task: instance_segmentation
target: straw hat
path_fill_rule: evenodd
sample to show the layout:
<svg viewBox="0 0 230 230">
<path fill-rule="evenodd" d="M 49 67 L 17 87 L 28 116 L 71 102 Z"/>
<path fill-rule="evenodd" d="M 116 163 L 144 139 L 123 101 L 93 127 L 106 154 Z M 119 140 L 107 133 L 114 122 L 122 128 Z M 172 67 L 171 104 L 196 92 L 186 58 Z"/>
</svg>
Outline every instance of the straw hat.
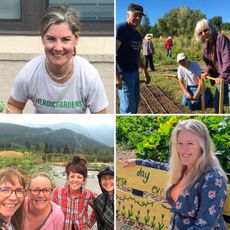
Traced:
<svg viewBox="0 0 230 230">
<path fill-rule="evenodd" d="M 152 39 L 153 38 L 153 34 L 149 33 L 147 33 L 145 37 L 145 39 Z"/>
<path fill-rule="evenodd" d="M 179 53 L 177 56 L 177 60 L 178 64 L 180 61 L 185 59 L 186 57 L 187 56 L 183 53 Z"/>
</svg>

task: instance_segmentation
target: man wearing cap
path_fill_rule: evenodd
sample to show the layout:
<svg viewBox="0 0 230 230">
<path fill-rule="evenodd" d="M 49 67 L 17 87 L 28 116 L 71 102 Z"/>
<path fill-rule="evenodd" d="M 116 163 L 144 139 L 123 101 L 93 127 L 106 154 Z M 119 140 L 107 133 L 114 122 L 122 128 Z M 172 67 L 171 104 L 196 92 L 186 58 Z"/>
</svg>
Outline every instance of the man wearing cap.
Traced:
<svg viewBox="0 0 230 230">
<path fill-rule="evenodd" d="M 153 62 L 154 49 L 153 44 L 151 40 L 153 37 L 154 36 L 150 33 L 149 33 L 144 37 L 142 45 L 143 53 L 145 60 L 145 64 L 144 62 L 145 69 L 148 69 L 148 64 L 149 64 L 152 71 L 156 71 L 155 70 Z"/>
<path fill-rule="evenodd" d="M 179 83 L 180 87 L 183 92 L 182 103 L 182 105 L 186 105 L 188 106 L 190 110 L 194 110 L 202 108 L 201 107 L 201 97 L 200 93 L 201 89 L 201 82 L 200 78 L 201 74 L 201 70 L 200 65 L 196 62 L 189 61 L 185 54 L 180 52 L 177 56 L 177 62 L 181 65 L 179 65 L 177 73 L 178 73 Z"/>
<path fill-rule="evenodd" d="M 126 114 L 130 113 L 134 114 L 137 113 L 139 101 L 140 101 L 140 87 L 139 72 L 139 68 L 141 68 L 146 79 L 146 84 L 150 83 L 150 77 L 141 60 L 140 55 L 141 48 L 142 42 L 142 38 L 137 29 L 141 22 L 142 16 L 144 16 L 143 7 L 134 3 L 130 3 L 128 7 L 127 15 L 127 22 L 119 24 L 117 27 L 116 44 L 116 50 L 117 54 L 116 59 L 116 85 L 118 89 L 118 93 L 120 100 L 120 114 Z"/>
</svg>

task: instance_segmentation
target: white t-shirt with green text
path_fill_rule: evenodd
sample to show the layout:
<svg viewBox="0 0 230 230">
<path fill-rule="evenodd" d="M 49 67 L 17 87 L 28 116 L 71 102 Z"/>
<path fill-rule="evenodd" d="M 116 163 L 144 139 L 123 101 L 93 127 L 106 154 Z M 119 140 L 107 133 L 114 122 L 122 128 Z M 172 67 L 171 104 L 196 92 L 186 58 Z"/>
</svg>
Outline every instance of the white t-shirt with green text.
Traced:
<svg viewBox="0 0 230 230">
<path fill-rule="evenodd" d="M 79 56 L 73 56 L 74 71 L 70 79 L 66 82 L 61 84 L 57 83 L 50 78 L 45 67 L 45 63 L 46 55 L 40 55 L 27 63 L 16 77 L 11 95 L 14 100 L 25 104 L 29 99 L 32 101 L 35 108 L 35 113 L 85 113 L 89 112 L 94 113 L 98 112 L 104 109 L 108 106 L 108 102 L 103 84 L 98 72 L 87 60 Z"/>
</svg>

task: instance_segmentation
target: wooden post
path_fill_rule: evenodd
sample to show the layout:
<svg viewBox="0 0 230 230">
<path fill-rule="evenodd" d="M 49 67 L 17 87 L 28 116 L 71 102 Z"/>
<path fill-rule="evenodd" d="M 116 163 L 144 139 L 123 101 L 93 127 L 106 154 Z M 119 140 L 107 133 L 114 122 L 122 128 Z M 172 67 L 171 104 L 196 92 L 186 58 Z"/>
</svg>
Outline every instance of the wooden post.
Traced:
<svg viewBox="0 0 230 230">
<path fill-rule="evenodd" d="M 220 84 L 219 99 L 219 114 L 222 114 L 223 112 L 223 108 L 224 94 L 224 83 L 223 79 L 220 79 Z M 210 79 L 215 81 L 217 79 L 212 77 L 207 76 L 207 79 Z"/>
<path fill-rule="evenodd" d="M 222 114 L 223 112 L 223 108 L 224 94 L 224 83 L 223 79 L 220 79 L 220 85 L 219 100 L 219 114 Z"/>
<path fill-rule="evenodd" d="M 202 112 L 204 115 L 205 111 L 205 90 L 204 83 L 204 79 L 201 79 L 201 92 L 202 90 L 201 94 L 202 92 L 201 98 Z"/>
</svg>

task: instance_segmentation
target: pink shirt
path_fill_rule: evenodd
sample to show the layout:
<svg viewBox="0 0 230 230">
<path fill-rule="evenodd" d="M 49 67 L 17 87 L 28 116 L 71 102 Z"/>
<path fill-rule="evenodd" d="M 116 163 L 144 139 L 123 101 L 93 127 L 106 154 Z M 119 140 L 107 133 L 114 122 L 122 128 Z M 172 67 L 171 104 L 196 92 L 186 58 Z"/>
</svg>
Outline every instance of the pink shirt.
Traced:
<svg viewBox="0 0 230 230">
<path fill-rule="evenodd" d="M 52 208 L 52 210 L 48 218 L 40 230 L 61 230 L 63 229 L 64 221 L 64 215 L 61 209 L 61 207 L 54 203 L 55 202 L 50 201 Z M 24 230 L 31 230 L 30 228 L 29 221 L 27 217 L 27 215 L 25 215 L 25 217 Z M 26 197 L 24 207 L 25 207 L 25 211 L 27 214 L 28 206 L 28 197 Z"/>
</svg>

